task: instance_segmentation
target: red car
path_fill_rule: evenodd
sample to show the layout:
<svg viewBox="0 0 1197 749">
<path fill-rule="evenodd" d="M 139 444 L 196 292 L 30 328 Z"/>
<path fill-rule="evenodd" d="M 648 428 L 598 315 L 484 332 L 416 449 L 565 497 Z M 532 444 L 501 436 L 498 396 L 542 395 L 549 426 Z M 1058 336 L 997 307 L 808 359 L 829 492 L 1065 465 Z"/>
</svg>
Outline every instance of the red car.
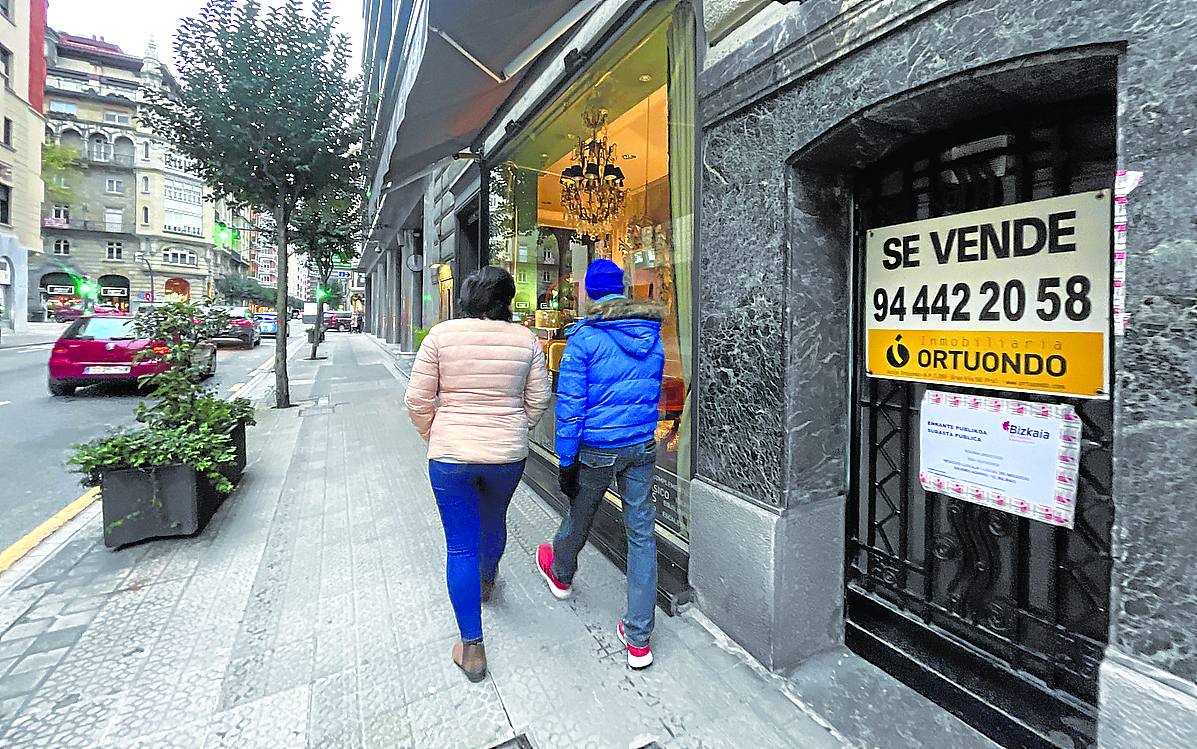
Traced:
<svg viewBox="0 0 1197 749">
<path fill-rule="evenodd" d="M 133 326 L 134 317 L 127 315 L 94 315 L 77 319 L 54 344 L 48 366 L 48 390 L 53 396 L 70 396 L 77 388 L 108 381 L 136 381 L 141 376 L 157 373 L 167 366 L 164 362 L 152 360 L 134 362 L 135 354 L 151 345 L 151 341 L 137 338 Z M 198 345 L 193 354 L 195 363 L 203 368 L 203 377 L 207 378 L 216 373 L 216 345 L 205 341 Z"/>
<path fill-rule="evenodd" d="M 95 304 L 91 313 L 86 313 L 82 306 L 67 306 L 61 307 L 51 313 L 53 318 L 56 322 L 65 322 L 81 318 L 85 314 L 120 314 L 120 310 L 107 305 Z"/>
</svg>

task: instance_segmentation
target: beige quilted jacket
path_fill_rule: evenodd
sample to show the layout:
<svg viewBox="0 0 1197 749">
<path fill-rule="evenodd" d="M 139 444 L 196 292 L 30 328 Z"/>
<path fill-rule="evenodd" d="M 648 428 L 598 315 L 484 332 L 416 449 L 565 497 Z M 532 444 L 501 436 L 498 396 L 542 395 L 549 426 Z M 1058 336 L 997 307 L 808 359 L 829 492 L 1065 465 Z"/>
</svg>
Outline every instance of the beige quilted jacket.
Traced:
<svg viewBox="0 0 1197 749">
<path fill-rule="evenodd" d="M 527 456 L 528 430 L 540 420 L 549 404 L 550 388 L 543 351 L 538 339 L 530 331 L 514 323 L 468 318 L 445 321 L 430 329 L 418 352 L 405 400 L 413 426 L 429 444 L 428 459 L 452 462 L 500 464 L 520 461 Z"/>
</svg>

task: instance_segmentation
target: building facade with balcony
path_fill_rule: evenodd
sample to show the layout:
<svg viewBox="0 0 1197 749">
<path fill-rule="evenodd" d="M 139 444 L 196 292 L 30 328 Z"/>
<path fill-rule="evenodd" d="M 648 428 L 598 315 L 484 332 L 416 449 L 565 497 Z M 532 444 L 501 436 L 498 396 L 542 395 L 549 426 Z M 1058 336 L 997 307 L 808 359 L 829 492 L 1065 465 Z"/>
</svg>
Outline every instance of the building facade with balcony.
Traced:
<svg viewBox="0 0 1197 749">
<path fill-rule="evenodd" d="M 39 212 L 42 201 L 41 158 L 44 125 L 42 100 L 46 67 L 42 32 L 46 18 L 46 0 L 11 0 L 0 4 L 0 76 L 4 85 L 0 88 L 0 242 L 0 329 L 23 331 L 28 318 L 28 262 L 41 253 Z"/>
<path fill-rule="evenodd" d="M 139 303 L 170 298 L 200 299 L 212 293 L 215 274 L 236 267 L 238 262 L 216 247 L 214 232 L 215 207 L 194 168 L 142 122 L 138 112 L 147 90 L 160 90 L 176 85 L 152 42 L 144 56 L 132 56 L 104 40 L 47 30 L 48 69 L 45 88 L 46 139 L 79 152 L 76 173 L 67 177 L 59 200 L 47 201 L 42 209 L 43 259 L 29 270 L 31 307 L 39 307 L 52 315 L 55 308 L 83 302 L 74 288 L 79 278 L 87 278 L 96 292 L 94 301 L 126 310 Z"/>
</svg>

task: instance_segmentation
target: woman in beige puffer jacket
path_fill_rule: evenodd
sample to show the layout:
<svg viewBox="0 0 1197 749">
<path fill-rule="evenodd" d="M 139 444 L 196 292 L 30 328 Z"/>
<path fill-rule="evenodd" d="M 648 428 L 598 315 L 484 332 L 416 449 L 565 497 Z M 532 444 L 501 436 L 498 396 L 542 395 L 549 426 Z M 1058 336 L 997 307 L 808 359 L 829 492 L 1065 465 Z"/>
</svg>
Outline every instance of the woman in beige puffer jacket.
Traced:
<svg viewBox="0 0 1197 749">
<path fill-rule="evenodd" d="M 471 681 L 480 681 L 486 674 L 485 650 L 482 643 L 481 602 L 490 596 L 506 541 L 506 511 L 523 472 L 528 449 L 528 433 L 548 408 L 550 388 L 542 347 L 534 334 L 512 321 L 511 305 L 516 287 L 509 272 L 490 266 L 471 275 L 462 286 L 461 310 L 465 317 L 439 323 L 428 333 L 417 354 L 405 401 L 413 425 L 428 443 L 429 473 L 445 533 L 447 549 L 446 578 L 462 641 L 454 645 L 452 659 Z"/>
</svg>

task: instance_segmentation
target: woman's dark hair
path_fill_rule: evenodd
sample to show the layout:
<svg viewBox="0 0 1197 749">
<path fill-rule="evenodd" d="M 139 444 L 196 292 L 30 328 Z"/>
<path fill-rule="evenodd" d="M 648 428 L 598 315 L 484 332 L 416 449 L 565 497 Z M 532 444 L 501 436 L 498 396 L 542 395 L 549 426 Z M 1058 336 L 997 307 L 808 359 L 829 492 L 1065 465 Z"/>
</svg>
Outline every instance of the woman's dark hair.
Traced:
<svg viewBox="0 0 1197 749">
<path fill-rule="evenodd" d="M 511 305 L 517 289 L 510 273 L 500 267 L 486 266 L 472 274 L 463 282 L 460 298 L 461 312 L 467 317 L 493 320 L 512 321 Z"/>
</svg>

